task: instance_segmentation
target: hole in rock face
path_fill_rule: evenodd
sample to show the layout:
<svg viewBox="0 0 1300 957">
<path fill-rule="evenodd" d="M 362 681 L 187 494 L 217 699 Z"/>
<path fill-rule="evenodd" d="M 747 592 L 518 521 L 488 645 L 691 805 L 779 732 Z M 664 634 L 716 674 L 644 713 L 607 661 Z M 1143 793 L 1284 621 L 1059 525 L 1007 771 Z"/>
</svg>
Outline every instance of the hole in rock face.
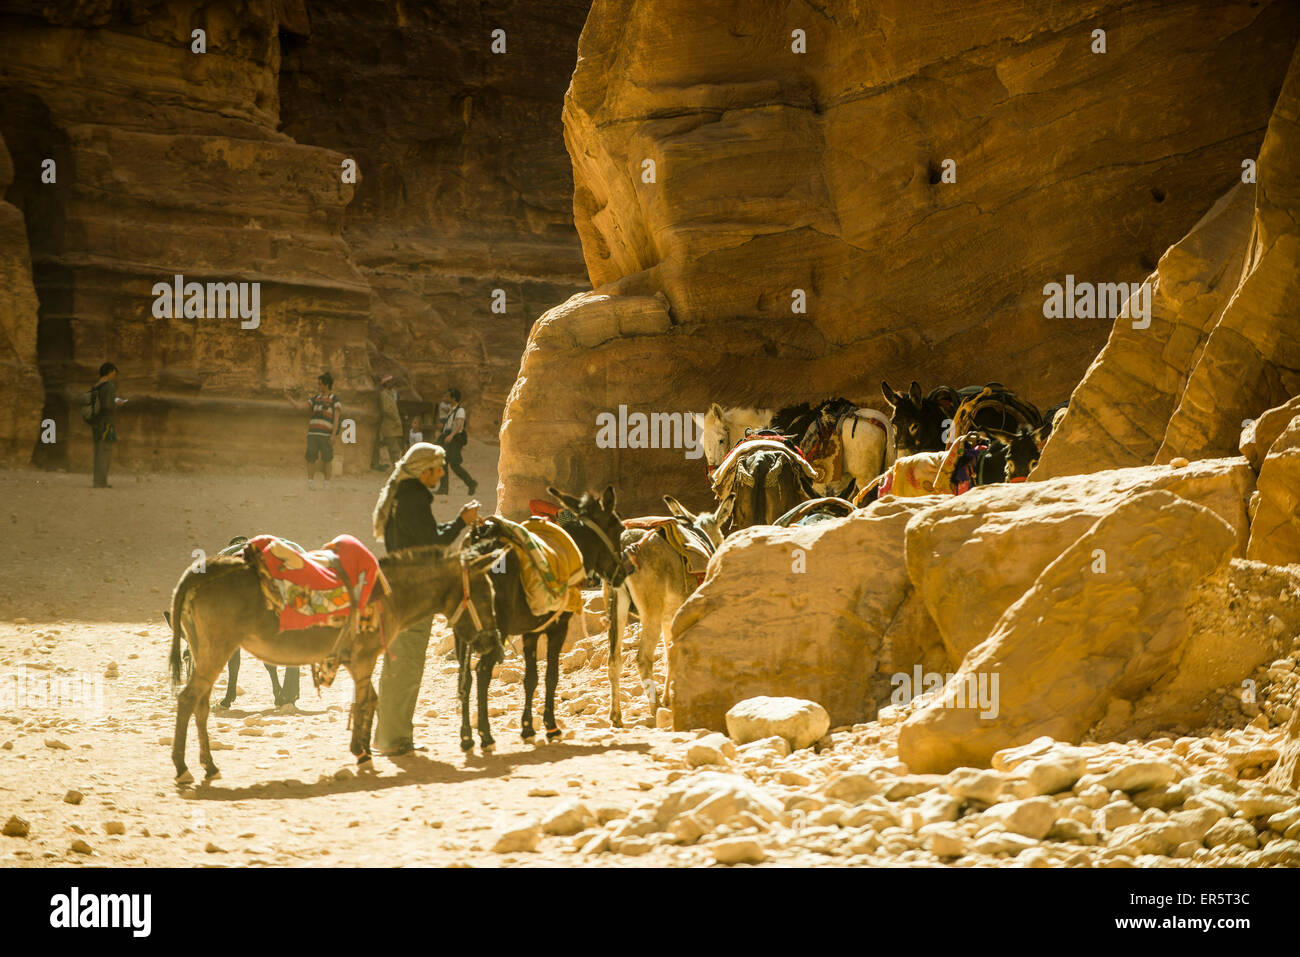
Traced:
<svg viewBox="0 0 1300 957">
<path fill-rule="evenodd" d="M 1142 268 L 1148 272 L 1152 271 L 1156 268 L 1157 264 L 1156 258 L 1149 254 L 1143 253 L 1140 257 L 1139 261 Z"/>
<path fill-rule="evenodd" d="M 939 166 L 932 161 L 928 164 L 929 183 L 932 185 L 940 184 L 942 172 Z"/>
<path fill-rule="evenodd" d="M 1152 188 L 1151 192 L 1152 197 L 1158 204 L 1164 201 L 1166 197 L 1165 191 L 1159 188 Z"/>
</svg>

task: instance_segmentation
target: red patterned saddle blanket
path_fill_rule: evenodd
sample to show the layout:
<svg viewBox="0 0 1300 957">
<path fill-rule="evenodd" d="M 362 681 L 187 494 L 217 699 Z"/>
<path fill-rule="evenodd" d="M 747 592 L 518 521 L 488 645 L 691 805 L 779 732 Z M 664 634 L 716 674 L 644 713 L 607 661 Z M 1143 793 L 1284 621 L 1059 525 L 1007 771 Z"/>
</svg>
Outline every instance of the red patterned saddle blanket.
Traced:
<svg viewBox="0 0 1300 957">
<path fill-rule="evenodd" d="M 377 559 L 357 538 L 341 534 L 318 550 L 304 553 L 273 536 L 260 535 L 250 539 L 244 551 L 245 560 L 257 570 L 263 593 L 271 609 L 279 615 L 281 631 L 287 631 L 322 626 L 336 627 L 344 623 L 356 608 L 359 627 L 368 631 L 378 626 L 379 604 L 370 602 L 376 585 L 383 581 L 381 596 L 387 589 Z"/>
</svg>

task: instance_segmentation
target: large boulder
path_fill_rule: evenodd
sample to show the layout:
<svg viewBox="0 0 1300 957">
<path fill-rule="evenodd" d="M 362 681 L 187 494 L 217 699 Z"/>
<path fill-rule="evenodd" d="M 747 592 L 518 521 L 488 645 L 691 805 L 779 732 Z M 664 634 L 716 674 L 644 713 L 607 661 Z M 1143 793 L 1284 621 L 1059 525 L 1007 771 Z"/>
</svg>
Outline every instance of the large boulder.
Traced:
<svg viewBox="0 0 1300 957">
<path fill-rule="evenodd" d="M 777 736 L 788 742 L 791 749 L 808 748 L 824 736 L 830 727 L 828 714 L 822 706 L 815 702 L 796 698 L 759 696 L 740 702 L 727 711 L 725 717 L 727 732 L 731 739 L 741 745 Z"/>
<path fill-rule="evenodd" d="M 707 579 L 675 615 L 671 651 L 675 728 L 724 728 L 728 711 L 739 702 L 759 696 L 788 696 L 819 702 L 834 726 L 872 718 L 881 699 L 871 676 L 908 668 L 919 660 L 941 669 L 944 659 L 935 630 L 922 611 L 907 618 L 914 634 L 900 635 L 897 620 L 910 588 L 902 554 L 903 530 L 911 516 L 935 500 L 911 499 L 886 503 L 844 519 L 795 528 L 754 527 L 730 536 L 711 562 Z M 904 662 L 889 658 L 896 647 L 908 656 Z"/>
<path fill-rule="evenodd" d="M 906 529 L 906 558 L 909 577 L 944 640 L 950 666 L 955 668 L 974 646 L 985 639 L 1004 612 L 1023 595 L 1047 565 L 1093 524 L 1145 491 L 1164 490 L 1208 508 L 1233 529 L 1232 554 L 1244 555 L 1249 531 L 1246 506 L 1255 478 L 1245 459 L 1204 460 L 1179 469 L 1166 466 L 1119 469 L 1040 482 L 990 486 L 948 499 L 916 515 Z M 1107 569 L 1126 558 L 1108 552 L 1089 561 Z"/>
<path fill-rule="evenodd" d="M 941 696 L 910 716 L 899 731 L 899 758 L 915 771 L 946 772 L 960 766 L 986 767 L 995 752 L 1046 735 L 1061 741 L 1079 741 L 1091 726 L 1106 717 L 1113 702 L 1132 700 L 1175 670 L 1192 627 L 1189 598 L 1195 586 L 1228 562 L 1238 537 L 1230 525 L 1212 511 L 1162 490 L 1137 494 L 1098 521 L 1044 568 L 1027 592 L 1003 614 L 987 638 L 967 656 Z M 992 701 L 972 700 L 966 690 L 976 684 L 992 689 Z M 1108 557 L 1103 571 L 1096 563 L 1099 552 Z"/>
</svg>

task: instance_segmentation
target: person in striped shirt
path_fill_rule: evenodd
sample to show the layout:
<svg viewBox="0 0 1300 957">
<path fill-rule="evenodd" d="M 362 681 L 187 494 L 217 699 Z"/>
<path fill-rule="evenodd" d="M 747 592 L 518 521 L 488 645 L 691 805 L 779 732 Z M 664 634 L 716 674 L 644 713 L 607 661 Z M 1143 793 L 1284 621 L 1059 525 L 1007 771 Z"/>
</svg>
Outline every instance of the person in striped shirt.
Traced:
<svg viewBox="0 0 1300 957">
<path fill-rule="evenodd" d="M 318 378 L 321 389 L 304 402 L 296 399 L 287 388 L 284 395 L 295 408 L 311 410 L 308 427 L 306 456 L 308 488 L 315 489 L 314 475 L 319 461 L 324 483 L 328 485 L 330 478 L 330 463 L 334 457 L 333 444 L 338 434 L 342 419 L 340 402 L 332 391 L 333 380 L 330 372 L 324 372 Z"/>
</svg>

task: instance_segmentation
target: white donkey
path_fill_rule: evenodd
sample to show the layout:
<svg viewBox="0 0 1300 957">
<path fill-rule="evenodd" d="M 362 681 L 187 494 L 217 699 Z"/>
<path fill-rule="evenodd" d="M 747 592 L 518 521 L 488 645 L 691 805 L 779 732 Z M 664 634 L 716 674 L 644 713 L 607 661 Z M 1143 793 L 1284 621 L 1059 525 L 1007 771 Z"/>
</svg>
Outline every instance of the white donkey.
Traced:
<svg viewBox="0 0 1300 957">
<path fill-rule="evenodd" d="M 836 428 L 837 442 L 832 442 L 825 457 L 812 460 L 812 464 L 826 480 L 812 484 L 819 496 L 841 496 L 854 480 L 858 489 L 864 488 L 893 464 L 895 442 L 889 415 L 872 408 L 861 407 L 854 409 L 840 420 Z M 778 413 L 770 409 L 735 407 L 724 409 L 714 402 L 705 414 L 696 416 L 699 440 L 710 469 L 717 466 L 735 444 L 745 437 L 746 430 L 769 428 Z"/>
<path fill-rule="evenodd" d="M 643 528 L 628 528 L 621 536 L 621 545 L 625 551 L 631 546 L 637 549 L 637 567 L 616 589 L 605 583 L 604 591 L 609 620 L 609 647 L 608 672 L 611 688 L 610 722 L 615 727 L 623 727 L 619 686 L 622 668 L 622 640 L 630 612 L 635 610 L 641 624 L 637 663 L 652 723 L 660 706 L 669 706 L 671 702 L 671 675 L 669 669 L 671 650 L 671 625 L 676 612 L 700 584 L 680 555 L 666 539 L 654 530 Z M 698 530 L 707 539 L 710 552 L 721 545 L 722 539 L 714 512 L 692 513 L 671 496 L 664 495 L 664 500 L 675 519 Z M 665 675 L 662 696 L 653 674 L 655 654 L 661 638 L 665 647 Z"/>
</svg>

